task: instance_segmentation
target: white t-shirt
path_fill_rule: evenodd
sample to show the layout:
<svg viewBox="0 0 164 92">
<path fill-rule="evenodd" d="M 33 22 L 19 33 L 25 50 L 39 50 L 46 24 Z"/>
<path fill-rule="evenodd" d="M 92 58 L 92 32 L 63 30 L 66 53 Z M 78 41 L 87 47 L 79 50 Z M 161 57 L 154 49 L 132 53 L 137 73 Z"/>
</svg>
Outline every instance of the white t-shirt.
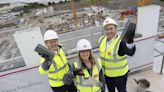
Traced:
<svg viewBox="0 0 164 92">
<path fill-rule="evenodd" d="M 113 38 L 108 41 L 108 39 L 106 45 L 106 49 L 108 49 L 110 45 L 118 35 L 117 33 Z M 126 46 L 130 49 L 132 49 L 134 47 L 134 43 L 128 44 L 130 43 L 126 43 Z"/>
</svg>

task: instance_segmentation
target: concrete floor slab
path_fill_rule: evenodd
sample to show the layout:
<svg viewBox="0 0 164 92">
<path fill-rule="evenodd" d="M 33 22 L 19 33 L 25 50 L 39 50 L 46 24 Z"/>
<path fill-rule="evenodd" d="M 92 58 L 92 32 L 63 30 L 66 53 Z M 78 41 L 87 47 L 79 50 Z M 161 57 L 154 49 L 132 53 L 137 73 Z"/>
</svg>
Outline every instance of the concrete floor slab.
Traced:
<svg viewBox="0 0 164 92">
<path fill-rule="evenodd" d="M 149 89 L 147 89 L 153 92 L 164 92 L 164 75 L 161 75 L 156 73 L 152 70 L 147 70 L 149 71 L 139 72 L 134 74 L 130 74 L 128 78 L 127 87 L 127 91 L 130 92 L 137 92 L 137 85 L 134 80 L 134 78 L 138 80 L 139 79 L 143 79 L 144 78 L 148 80 L 151 84 Z"/>
</svg>

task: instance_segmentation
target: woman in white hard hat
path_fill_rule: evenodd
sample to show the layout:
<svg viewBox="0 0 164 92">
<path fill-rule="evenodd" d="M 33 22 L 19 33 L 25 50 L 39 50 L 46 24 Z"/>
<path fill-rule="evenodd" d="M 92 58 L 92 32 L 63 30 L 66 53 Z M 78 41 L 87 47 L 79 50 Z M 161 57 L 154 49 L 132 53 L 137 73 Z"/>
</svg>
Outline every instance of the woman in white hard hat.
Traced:
<svg viewBox="0 0 164 92">
<path fill-rule="evenodd" d="M 69 71 L 69 67 L 68 64 L 67 59 L 61 45 L 59 45 L 58 40 L 58 36 L 56 32 L 52 30 L 48 30 L 44 35 L 44 40 L 46 45 L 48 49 L 52 50 L 55 54 L 54 56 L 54 60 L 52 61 L 47 60 L 47 58 L 43 56 L 43 58 L 41 58 L 41 64 L 39 68 L 39 72 L 42 74 L 48 74 L 49 84 L 53 91 L 54 92 L 77 92 L 76 88 L 73 83 L 73 82 L 69 85 L 65 85 L 63 79 L 64 75 Z"/>
<path fill-rule="evenodd" d="M 78 91 L 79 92 L 105 92 L 105 83 L 102 69 L 101 62 L 99 59 L 95 59 L 93 56 L 91 49 L 92 49 L 91 43 L 87 40 L 86 39 L 82 39 L 78 41 L 76 48 L 78 52 L 78 61 L 73 63 L 72 67 L 72 72 L 70 71 L 67 75 L 67 77 L 63 78 L 68 82 L 72 79 L 74 78 L 76 82 L 75 85 L 76 83 L 76 87 Z"/>
<path fill-rule="evenodd" d="M 128 69 L 127 59 L 127 55 L 129 56 L 133 56 L 135 52 L 136 48 L 133 42 L 134 34 L 135 36 L 134 30 L 135 30 L 134 26 L 132 27 L 130 27 L 129 34 L 125 37 L 127 37 L 127 40 L 126 41 L 122 40 L 120 35 L 118 34 L 117 33 L 117 25 L 116 21 L 111 18 L 106 18 L 106 19 L 103 24 L 104 30 L 105 35 L 100 38 L 99 41 L 99 47 L 100 55 L 102 63 L 102 65 L 104 69 L 105 79 L 108 89 L 109 92 L 115 92 L 115 88 L 117 88 L 118 92 L 127 92 L 126 89 L 126 84 L 128 75 L 129 67 Z M 134 25 L 133 23 L 132 25 Z"/>
</svg>

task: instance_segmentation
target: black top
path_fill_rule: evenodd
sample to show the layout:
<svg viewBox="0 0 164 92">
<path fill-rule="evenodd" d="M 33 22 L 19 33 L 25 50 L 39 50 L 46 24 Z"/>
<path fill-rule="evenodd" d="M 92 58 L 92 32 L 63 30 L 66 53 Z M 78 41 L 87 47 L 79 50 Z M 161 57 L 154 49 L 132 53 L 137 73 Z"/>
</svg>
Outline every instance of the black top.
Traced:
<svg viewBox="0 0 164 92">
<path fill-rule="evenodd" d="M 127 47 L 125 42 L 121 41 L 120 44 L 118 52 L 118 55 L 121 56 L 125 55 L 125 54 L 129 56 L 133 56 L 136 50 L 136 46 L 134 45 L 135 46 L 131 49 L 130 49 Z"/>
</svg>

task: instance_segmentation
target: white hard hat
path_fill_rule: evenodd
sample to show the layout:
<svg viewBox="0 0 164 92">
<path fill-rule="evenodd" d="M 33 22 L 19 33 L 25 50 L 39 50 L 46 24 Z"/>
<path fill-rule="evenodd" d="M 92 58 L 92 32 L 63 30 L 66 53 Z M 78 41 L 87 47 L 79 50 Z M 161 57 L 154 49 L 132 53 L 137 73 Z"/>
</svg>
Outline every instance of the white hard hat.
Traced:
<svg viewBox="0 0 164 92">
<path fill-rule="evenodd" d="M 58 34 L 53 30 L 49 30 L 45 32 L 47 33 L 44 34 L 44 41 L 55 39 L 58 39 Z"/>
<path fill-rule="evenodd" d="M 87 40 L 86 39 L 82 39 L 78 41 L 76 48 L 77 51 L 86 50 L 92 49 L 91 43 Z"/>
<path fill-rule="evenodd" d="M 103 23 L 103 27 L 104 27 L 109 24 L 113 24 L 117 26 L 117 24 L 115 20 L 109 17 L 107 17 Z"/>
</svg>

